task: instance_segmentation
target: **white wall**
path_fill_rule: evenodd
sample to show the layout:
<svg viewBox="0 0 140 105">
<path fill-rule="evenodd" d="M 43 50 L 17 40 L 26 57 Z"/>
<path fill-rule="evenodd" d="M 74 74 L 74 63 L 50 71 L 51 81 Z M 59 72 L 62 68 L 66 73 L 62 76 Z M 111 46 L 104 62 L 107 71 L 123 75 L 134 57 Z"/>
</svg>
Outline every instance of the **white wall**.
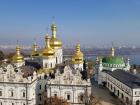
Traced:
<svg viewBox="0 0 140 105">
<path fill-rule="evenodd" d="M 36 94 L 35 92 L 36 82 L 31 83 L 33 84 L 27 84 L 27 88 L 26 89 L 26 84 L 18 83 L 20 84 L 16 83 L 18 84 L 12 83 L 0 83 L 0 91 L 2 91 L 2 96 L 0 96 L 0 102 L 2 102 L 2 105 L 12 105 L 13 102 L 14 104 L 15 105 L 24 105 L 24 104 L 26 105 L 26 99 L 29 99 L 28 100 L 28 105 L 35 105 L 36 101 Z M 13 96 L 11 96 L 11 91 L 13 91 Z M 23 97 L 23 92 L 25 92 L 25 97 Z M 26 98 L 26 94 L 27 94 L 27 98 Z"/>
</svg>

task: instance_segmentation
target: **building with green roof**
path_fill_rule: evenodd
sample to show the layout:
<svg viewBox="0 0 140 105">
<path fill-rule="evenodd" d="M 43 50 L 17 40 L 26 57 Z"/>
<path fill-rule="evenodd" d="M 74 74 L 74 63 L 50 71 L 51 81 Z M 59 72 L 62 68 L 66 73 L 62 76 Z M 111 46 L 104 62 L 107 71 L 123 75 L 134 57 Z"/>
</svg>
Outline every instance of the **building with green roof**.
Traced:
<svg viewBox="0 0 140 105">
<path fill-rule="evenodd" d="M 129 71 L 130 69 L 130 65 L 129 60 L 128 58 L 127 63 L 122 56 L 115 56 L 115 48 L 112 47 L 111 50 L 111 54 L 109 56 L 105 56 L 103 57 L 97 58 L 96 63 L 95 70 L 96 68 L 95 75 L 95 80 L 98 81 L 98 84 L 102 84 L 102 83 L 106 78 L 105 79 L 106 75 L 105 77 L 106 73 L 104 72 L 111 72 L 115 70 L 120 69 L 125 71 Z"/>
</svg>

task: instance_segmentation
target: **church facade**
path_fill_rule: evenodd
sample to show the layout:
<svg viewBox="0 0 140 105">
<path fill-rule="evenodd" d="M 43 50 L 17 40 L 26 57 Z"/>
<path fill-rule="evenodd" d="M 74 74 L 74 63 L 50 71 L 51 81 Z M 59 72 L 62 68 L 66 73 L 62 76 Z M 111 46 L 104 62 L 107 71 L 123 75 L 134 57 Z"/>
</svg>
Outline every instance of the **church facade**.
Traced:
<svg viewBox="0 0 140 105">
<path fill-rule="evenodd" d="M 0 105 L 44 105 L 45 103 L 44 104 L 45 97 L 42 96 L 46 93 L 48 98 L 51 97 L 56 96 L 76 105 L 80 103 L 80 104 L 84 105 L 87 100 L 88 102 L 91 92 L 91 88 L 90 79 L 84 78 L 82 73 L 80 73 L 84 71 L 83 67 L 84 59 L 84 55 L 81 50 L 79 42 L 78 44 L 77 44 L 75 49 L 76 49 L 71 59 L 68 64 L 64 64 L 62 41 L 58 39 L 57 34 L 57 29 L 56 24 L 52 24 L 51 27 L 52 34 L 51 36 L 47 33 L 45 37 L 45 45 L 43 49 L 44 50 L 38 51 L 38 46 L 36 42 L 36 40 L 34 43 L 32 47 L 31 56 L 27 58 L 24 57 L 21 52 L 21 48 L 17 42 L 16 51 L 12 58 L 12 62 L 10 64 L 4 63 L 0 68 Z M 38 65 L 39 69 L 36 69 Z"/>
<path fill-rule="evenodd" d="M 80 104 L 83 105 L 87 102 L 89 101 L 90 93 L 91 95 L 91 90 L 90 79 L 86 80 L 88 81 L 82 79 L 82 75 L 81 75 L 80 71 L 72 68 L 68 65 L 64 67 L 63 72 L 64 73 L 60 73 L 59 70 L 55 73 L 55 78 L 53 79 L 48 80 L 47 84 L 46 85 L 46 93 L 48 97 L 56 97 L 54 96 L 61 97 L 63 99 L 64 99 L 71 103 L 76 105 Z"/>
<path fill-rule="evenodd" d="M 21 68 L 17 68 L 13 65 L 9 64 L 8 65 L 4 65 L 0 67 L 0 74 L 1 72 L 0 79 L 0 105 L 36 105 L 36 92 L 37 78 L 37 74 L 34 72 L 33 76 L 29 76 L 28 78 L 23 78 L 23 74 L 20 69 Z"/>
</svg>

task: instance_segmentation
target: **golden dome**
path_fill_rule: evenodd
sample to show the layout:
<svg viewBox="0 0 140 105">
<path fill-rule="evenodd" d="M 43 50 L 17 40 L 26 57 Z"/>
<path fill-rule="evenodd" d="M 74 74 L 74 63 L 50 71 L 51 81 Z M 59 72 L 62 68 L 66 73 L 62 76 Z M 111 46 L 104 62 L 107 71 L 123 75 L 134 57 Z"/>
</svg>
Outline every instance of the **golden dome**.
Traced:
<svg viewBox="0 0 140 105">
<path fill-rule="evenodd" d="M 14 61 L 12 62 L 19 63 L 24 61 L 24 57 L 23 56 L 20 52 L 20 48 L 17 44 L 16 51 L 16 53 L 13 57 L 12 59 Z"/>
<path fill-rule="evenodd" d="M 54 49 L 62 48 L 62 41 L 61 41 L 57 38 L 57 34 L 56 29 L 57 28 L 55 24 L 52 24 L 51 28 L 52 32 L 52 38 L 51 36 L 50 46 Z"/>
<path fill-rule="evenodd" d="M 31 56 L 39 56 L 39 54 L 37 50 L 37 44 L 38 43 L 34 42 L 31 54 Z"/>
<path fill-rule="evenodd" d="M 50 43 L 50 38 L 47 33 L 45 40 L 46 38 L 46 46 L 44 50 L 43 49 L 43 54 L 42 55 L 46 57 L 54 57 L 54 50 L 51 48 Z"/>
<path fill-rule="evenodd" d="M 84 55 L 81 51 L 80 48 L 80 46 L 79 42 L 76 46 L 76 50 L 73 56 L 72 57 L 72 63 L 75 64 L 79 64 L 83 63 L 83 61 L 84 57 L 83 59 Z"/>
</svg>

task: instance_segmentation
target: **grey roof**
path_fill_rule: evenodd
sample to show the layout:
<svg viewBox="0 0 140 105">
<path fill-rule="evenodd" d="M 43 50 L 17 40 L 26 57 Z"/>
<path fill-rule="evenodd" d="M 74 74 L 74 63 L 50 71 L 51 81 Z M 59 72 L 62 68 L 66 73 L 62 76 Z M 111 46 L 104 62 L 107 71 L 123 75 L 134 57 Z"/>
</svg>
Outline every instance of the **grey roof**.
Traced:
<svg viewBox="0 0 140 105">
<path fill-rule="evenodd" d="M 132 89 L 136 88 L 140 88 L 140 77 L 139 77 L 135 75 L 130 73 L 123 70 L 119 70 L 121 69 L 117 70 L 116 70 L 112 72 L 107 72 L 107 74 L 108 74 L 115 78 L 119 81 L 126 85 Z"/>
</svg>

